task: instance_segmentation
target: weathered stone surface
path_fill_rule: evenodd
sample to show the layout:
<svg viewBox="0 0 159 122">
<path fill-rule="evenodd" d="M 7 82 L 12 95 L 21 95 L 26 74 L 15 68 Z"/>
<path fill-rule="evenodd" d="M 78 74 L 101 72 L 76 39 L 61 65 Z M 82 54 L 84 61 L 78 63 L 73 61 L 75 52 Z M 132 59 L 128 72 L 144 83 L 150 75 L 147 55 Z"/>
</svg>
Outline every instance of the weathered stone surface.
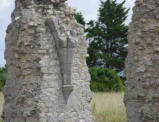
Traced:
<svg viewBox="0 0 159 122">
<path fill-rule="evenodd" d="M 134 9 L 133 21 L 130 25 L 128 37 L 129 39 L 128 55 L 126 63 L 126 72 L 127 80 L 126 84 L 125 103 L 127 108 L 127 112 L 128 122 L 159 122 L 159 70 L 158 66 L 159 62 L 159 28 L 159 1 L 157 0 L 137 0 Z"/>
<path fill-rule="evenodd" d="M 3 113 L 3 122 L 79 122 L 83 121 L 88 122 L 92 122 L 91 109 L 89 102 L 91 101 L 92 93 L 90 92 L 89 83 L 90 78 L 85 60 L 87 53 L 86 51 L 87 47 L 82 27 L 74 20 L 74 10 L 63 3 L 67 0 L 16 0 L 16 6 L 14 11 L 12 14 L 12 23 L 8 26 L 6 40 L 6 47 L 5 56 L 8 68 L 8 76 L 6 85 L 3 91 L 5 96 L 5 101 Z M 57 22 L 55 32 L 53 32 L 46 22 L 51 19 L 55 18 Z M 61 42 L 57 49 L 57 42 Z"/>
</svg>

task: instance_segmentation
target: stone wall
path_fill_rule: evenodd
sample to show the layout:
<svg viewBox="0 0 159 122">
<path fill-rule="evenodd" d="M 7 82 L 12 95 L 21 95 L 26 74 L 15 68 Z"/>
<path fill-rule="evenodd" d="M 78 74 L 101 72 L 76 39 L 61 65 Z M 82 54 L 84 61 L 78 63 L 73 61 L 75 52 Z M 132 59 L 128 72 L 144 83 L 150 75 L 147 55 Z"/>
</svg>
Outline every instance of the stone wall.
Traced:
<svg viewBox="0 0 159 122">
<path fill-rule="evenodd" d="M 127 108 L 127 112 L 128 122 L 159 122 L 159 67 L 158 69 L 159 63 L 159 1 L 157 0 L 138 0 L 136 1 L 136 5 L 134 8 L 134 13 L 132 23 L 130 24 L 128 40 L 129 40 L 128 55 L 126 62 L 126 73 L 127 79 L 126 86 L 125 103 Z"/>
<path fill-rule="evenodd" d="M 92 122 L 91 109 L 90 103 L 92 96 L 89 86 L 90 75 L 89 74 L 85 59 L 87 54 L 86 50 L 87 48 L 86 40 L 84 34 L 83 27 L 74 20 L 74 10 L 63 3 L 67 0 L 15 0 L 15 9 L 12 15 L 12 23 L 8 26 L 6 40 L 6 46 L 5 57 L 8 69 L 8 76 L 5 88 L 4 88 L 3 92 L 5 96 L 5 103 L 2 117 L 4 122 Z"/>
</svg>

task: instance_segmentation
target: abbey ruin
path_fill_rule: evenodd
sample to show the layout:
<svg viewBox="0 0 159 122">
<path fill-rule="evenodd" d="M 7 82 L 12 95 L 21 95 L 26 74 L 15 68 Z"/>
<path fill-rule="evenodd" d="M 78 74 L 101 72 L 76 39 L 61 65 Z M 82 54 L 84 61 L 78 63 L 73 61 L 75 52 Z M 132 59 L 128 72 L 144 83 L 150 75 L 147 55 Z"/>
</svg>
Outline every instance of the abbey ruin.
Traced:
<svg viewBox="0 0 159 122">
<path fill-rule="evenodd" d="M 5 97 L 5 103 L 2 117 L 4 122 L 93 122 L 94 120 L 91 114 L 91 109 L 90 102 L 92 98 L 92 94 L 90 90 L 90 77 L 86 63 L 87 49 L 86 39 L 84 35 L 84 27 L 76 22 L 74 16 L 75 11 L 66 4 L 66 0 L 15 0 L 15 9 L 12 14 L 12 23 L 8 26 L 6 40 L 6 48 L 5 55 L 8 71 L 8 78 L 3 92 Z M 126 62 L 126 77 L 127 77 L 125 98 L 124 100 L 127 110 L 127 118 L 128 122 L 159 122 L 159 68 L 157 67 L 159 63 L 159 0 L 137 0 L 134 9 L 134 13 L 132 21 L 129 28 L 128 41 L 129 39 L 128 54 Z"/>
<path fill-rule="evenodd" d="M 90 77 L 86 63 L 87 49 L 86 39 L 84 35 L 84 31 L 83 26 L 77 23 L 74 18 L 74 9 L 70 8 L 65 2 L 67 0 L 15 0 L 15 9 L 12 15 L 12 23 L 8 26 L 6 40 L 6 46 L 5 57 L 8 69 L 8 76 L 6 85 L 3 91 L 5 96 L 5 103 L 2 117 L 4 122 L 92 122 L 93 118 L 91 115 L 91 108 L 90 103 L 92 96 L 89 86 Z"/>
<path fill-rule="evenodd" d="M 126 86 L 125 101 L 127 110 L 127 114 L 128 122 L 159 122 L 159 70 L 158 66 L 159 62 L 159 1 L 157 0 L 137 0 L 136 5 L 134 9 L 134 13 L 132 21 L 129 28 L 129 32 L 128 41 L 129 39 L 128 55 L 126 63 L 126 71 L 127 81 Z"/>
</svg>

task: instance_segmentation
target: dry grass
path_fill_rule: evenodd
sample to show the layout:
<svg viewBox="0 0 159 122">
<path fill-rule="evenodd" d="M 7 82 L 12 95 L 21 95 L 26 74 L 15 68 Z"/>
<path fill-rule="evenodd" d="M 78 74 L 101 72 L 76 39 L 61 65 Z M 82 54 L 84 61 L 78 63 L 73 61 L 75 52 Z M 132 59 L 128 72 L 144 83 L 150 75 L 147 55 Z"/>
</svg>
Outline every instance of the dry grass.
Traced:
<svg viewBox="0 0 159 122">
<path fill-rule="evenodd" d="M 0 93 L 0 115 L 1 117 L 2 112 L 2 108 L 4 101 L 4 99 L 2 93 Z M 0 121 L 1 122 L 2 121 L 0 117 Z"/>
<path fill-rule="evenodd" d="M 124 93 L 118 92 L 120 93 L 95 93 L 95 95 L 94 96 L 91 105 L 92 103 L 92 108 L 93 108 L 92 112 L 95 117 L 96 121 L 97 122 L 126 122 L 126 114 L 125 110 L 126 111 L 123 103 L 123 99 Z"/>
<path fill-rule="evenodd" d="M 125 108 L 123 102 L 123 97 L 124 93 L 95 93 L 93 99 L 91 103 L 92 105 L 93 110 L 92 111 L 93 115 L 95 116 L 96 122 L 126 122 L 126 115 Z M 3 95 L 0 92 L 0 114 L 1 116 L 2 106 L 2 105 L 4 101 Z M 0 121 L 1 122 L 1 118 Z"/>
</svg>

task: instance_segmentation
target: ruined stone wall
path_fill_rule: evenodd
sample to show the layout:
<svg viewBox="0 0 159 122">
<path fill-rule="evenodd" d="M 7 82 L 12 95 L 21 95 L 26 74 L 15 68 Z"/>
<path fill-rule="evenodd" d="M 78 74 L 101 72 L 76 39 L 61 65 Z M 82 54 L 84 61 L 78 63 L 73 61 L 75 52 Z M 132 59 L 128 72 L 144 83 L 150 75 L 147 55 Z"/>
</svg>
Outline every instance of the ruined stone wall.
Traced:
<svg viewBox="0 0 159 122">
<path fill-rule="evenodd" d="M 128 56 L 126 62 L 126 75 L 127 79 L 126 86 L 125 103 L 127 108 L 127 112 L 128 122 L 159 122 L 159 67 L 158 69 L 159 63 L 159 1 L 157 0 L 138 0 L 136 1 L 136 5 L 134 8 L 134 13 L 132 23 L 130 24 L 128 37 L 129 43 L 128 52 Z"/>
<path fill-rule="evenodd" d="M 6 85 L 3 91 L 5 98 L 4 108 L 2 117 L 4 122 L 92 122 L 93 120 L 91 113 L 91 107 L 89 103 L 91 100 L 92 95 L 90 91 L 89 84 L 90 77 L 88 73 L 88 69 L 85 60 L 87 53 L 86 51 L 87 47 L 82 26 L 77 23 L 74 18 L 74 10 L 63 3 L 67 0 L 16 0 L 14 12 L 12 14 L 12 23 L 8 26 L 6 40 L 6 46 L 5 57 L 8 69 L 8 75 Z M 48 23 L 48 21 L 53 21 L 52 23 Z M 61 41 L 59 45 L 56 43 Z"/>
</svg>

